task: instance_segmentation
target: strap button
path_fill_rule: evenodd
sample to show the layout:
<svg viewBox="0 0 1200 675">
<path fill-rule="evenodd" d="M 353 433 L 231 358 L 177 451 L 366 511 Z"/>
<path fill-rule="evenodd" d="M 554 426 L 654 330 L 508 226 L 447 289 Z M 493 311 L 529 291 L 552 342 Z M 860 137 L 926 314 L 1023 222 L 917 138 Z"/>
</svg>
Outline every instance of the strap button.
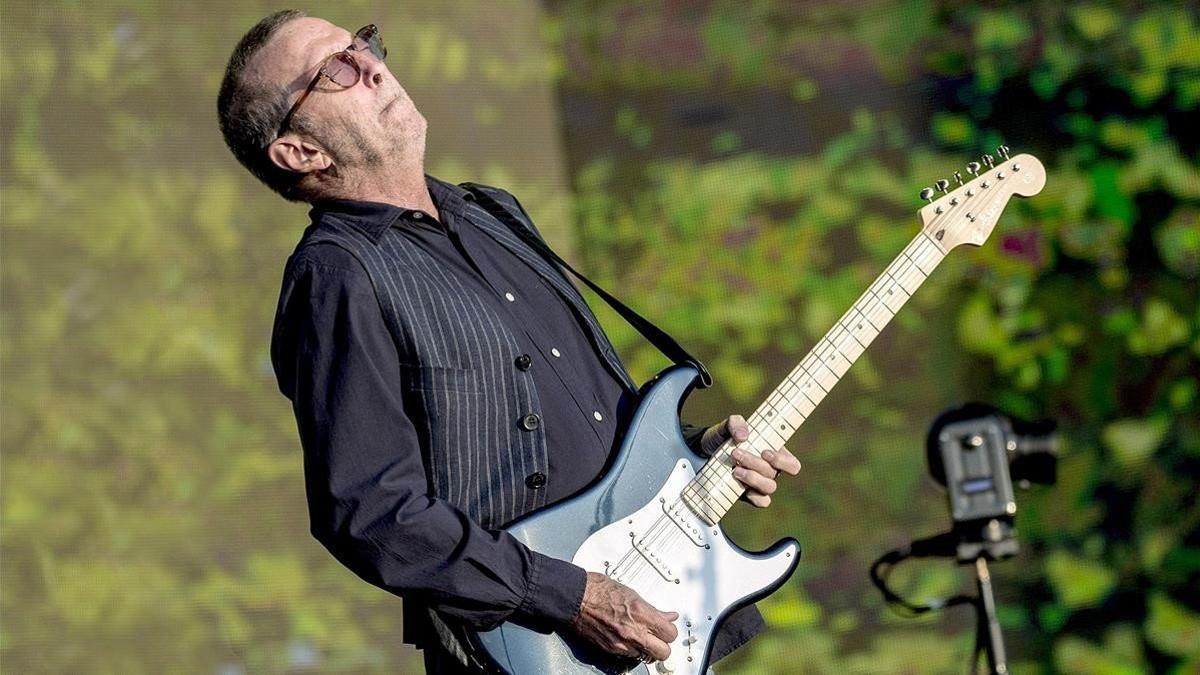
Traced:
<svg viewBox="0 0 1200 675">
<path fill-rule="evenodd" d="M 526 477 L 525 482 L 526 486 L 531 489 L 541 489 L 545 484 L 547 479 L 544 473 L 540 472 L 536 472 Z"/>
<path fill-rule="evenodd" d="M 523 429 L 527 431 L 534 431 L 540 427 L 540 417 L 535 413 L 531 413 L 521 417 L 520 424 Z"/>
</svg>

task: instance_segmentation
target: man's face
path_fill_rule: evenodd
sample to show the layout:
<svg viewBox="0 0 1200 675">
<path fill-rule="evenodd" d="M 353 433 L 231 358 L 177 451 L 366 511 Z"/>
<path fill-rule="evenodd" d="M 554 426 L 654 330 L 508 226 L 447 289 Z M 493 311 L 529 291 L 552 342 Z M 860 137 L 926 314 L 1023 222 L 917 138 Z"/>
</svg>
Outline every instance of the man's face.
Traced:
<svg viewBox="0 0 1200 675">
<path fill-rule="evenodd" d="M 361 71 L 360 81 L 347 89 L 322 77 L 296 114 L 290 129 L 309 136 L 328 151 L 335 164 L 344 168 L 370 168 L 386 161 L 402 161 L 412 153 L 423 154 L 426 121 L 386 65 L 365 50 L 351 52 Z M 350 32 L 321 19 L 306 17 L 286 23 L 257 56 L 246 75 L 283 88 L 288 92 L 289 107 L 298 100 L 326 58 L 350 45 L 353 37 Z"/>
</svg>

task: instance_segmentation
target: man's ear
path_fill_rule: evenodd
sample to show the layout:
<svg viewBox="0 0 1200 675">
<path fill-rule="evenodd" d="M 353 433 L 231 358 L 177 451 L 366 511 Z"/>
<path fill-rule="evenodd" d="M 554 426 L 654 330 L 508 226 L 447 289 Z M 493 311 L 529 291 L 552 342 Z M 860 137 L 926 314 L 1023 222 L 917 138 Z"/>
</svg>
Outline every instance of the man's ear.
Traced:
<svg viewBox="0 0 1200 675">
<path fill-rule="evenodd" d="M 333 163 L 332 159 L 321 147 L 301 138 L 295 134 L 285 134 L 272 142 L 268 147 L 267 153 L 273 163 L 283 169 L 297 173 L 308 173 L 328 169 Z"/>
</svg>

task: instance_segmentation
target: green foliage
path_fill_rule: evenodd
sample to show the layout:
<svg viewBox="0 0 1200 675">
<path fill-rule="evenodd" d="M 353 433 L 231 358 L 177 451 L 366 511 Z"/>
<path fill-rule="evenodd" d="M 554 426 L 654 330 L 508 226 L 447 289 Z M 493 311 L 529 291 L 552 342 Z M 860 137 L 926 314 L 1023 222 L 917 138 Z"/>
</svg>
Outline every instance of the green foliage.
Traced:
<svg viewBox="0 0 1200 675">
<path fill-rule="evenodd" d="M 973 618 L 962 608 L 912 621 L 887 612 L 864 571 L 883 550 L 947 527 L 945 495 L 924 476 L 924 426 L 948 404 L 985 399 L 1016 415 L 1058 418 L 1064 442 L 1058 485 L 1019 493 L 1020 556 L 993 566 L 1016 672 L 1195 672 L 1200 666 L 1200 503 L 1195 499 L 1200 452 L 1200 144 L 1194 128 L 1200 97 L 1200 19 L 1194 3 L 1038 2 L 992 7 L 913 0 L 846 3 L 725 0 L 700 3 L 501 2 L 379 9 L 352 1 L 328 17 L 347 27 L 373 20 L 386 28 L 392 68 L 420 102 L 447 98 L 441 117 L 430 116 L 429 172 L 511 187 L 559 247 L 708 361 L 718 386 L 689 402 L 685 417 L 697 423 L 752 410 L 915 233 L 916 192 L 1002 142 L 1040 157 L 1049 171 L 1044 192 L 1009 206 L 985 247 L 951 254 L 790 444 L 806 466 L 800 479 L 784 481 L 767 515 L 742 507 L 729 520 L 730 534 L 749 549 L 795 535 L 806 549 L 795 579 L 760 604 L 771 628 L 717 668 L 726 673 L 960 673 L 970 657 Z M 281 268 L 306 218 L 256 185 L 221 147 L 212 110 L 225 59 L 237 36 L 274 6 L 124 2 L 6 6 L 0 33 L 9 57 L 0 61 L 3 424 L 0 502 L 1 655 L 6 672 L 409 672 L 418 661 L 401 643 L 397 599 L 356 579 L 309 538 L 294 420 L 274 383 L 266 350 Z M 896 569 L 895 587 L 918 600 L 969 589 L 964 571 L 933 561 Z M 665 364 L 626 324 L 593 302 L 634 374 L 645 379 Z M 563 133 L 547 109 L 556 93 Z"/>
</svg>

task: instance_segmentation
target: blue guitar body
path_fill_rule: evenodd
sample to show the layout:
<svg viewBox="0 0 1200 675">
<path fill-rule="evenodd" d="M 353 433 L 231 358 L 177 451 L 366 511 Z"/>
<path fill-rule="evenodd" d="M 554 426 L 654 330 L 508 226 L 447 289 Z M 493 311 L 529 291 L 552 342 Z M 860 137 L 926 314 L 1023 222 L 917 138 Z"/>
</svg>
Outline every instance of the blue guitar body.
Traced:
<svg viewBox="0 0 1200 675">
<path fill-rule="evenodd" d="M 506 530 L 533 550 L 577 564 L 590 571 L 604 573 L 637 591 L 652 605 L 664 611 L 679 611 L 679 635 L 666 661 L 648 665 L 597 653 L 569 636 L 510 623 L 471 636 L 476 647 L 501 671 L 515 675 L 631 672 L 701 674 L 707 670 L 713 637 L 721 621 L 732 611 L 772 593 L 793 573 L 801 552 L 797 541 L 787 538 L 763 553 L 747 553 L 728 540 L 718 526 L 707 523 L 680 502 L 681 491 L 705 463 L 686 446 L 680 431 L 679 412 L 699 373 L 689 366 L 674 366 L 653 379 L 645 388 L 618 451 L 604 475 L 582 493 L 513 522 Z"/>
</svg>

